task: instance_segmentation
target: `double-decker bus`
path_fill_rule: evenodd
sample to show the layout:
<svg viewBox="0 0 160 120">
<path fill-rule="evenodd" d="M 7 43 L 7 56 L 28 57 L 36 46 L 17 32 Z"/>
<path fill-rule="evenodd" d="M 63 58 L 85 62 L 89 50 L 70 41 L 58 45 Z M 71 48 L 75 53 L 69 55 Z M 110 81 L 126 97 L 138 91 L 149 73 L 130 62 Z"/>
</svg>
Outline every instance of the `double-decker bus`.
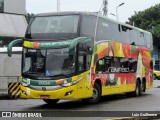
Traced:
<svg viewBox="0 0 160 120">
<path fill-rule="evenodd" d="M 57 103 L 61 99 L 81 99 L 89 103 L 97 103 L 100 99 L 101 96 L 124 93 L 128 96 L 141 96 L 145 90 L 151 88 L 153 84 L 153 70 L 152 54 L 153 50 L 151 33 L 135 27 L 112 20 L 94 13 L 82 12 L 59 12 L 57 13 L 48 13 L 35 15 L 31 20 L 26 33 L 25 39 L 21 40 L 15 40 L 10 43 L 8 47 L 8 55 L 11 56 L 12 52 L 12 46 L 19 43 L 23 43 L 22 68 L 21 86 L 20 84 L 21 92 L 20 98 L 35 99 L 43 99 L 46 103 L 51 104 Z"/>
</svg>

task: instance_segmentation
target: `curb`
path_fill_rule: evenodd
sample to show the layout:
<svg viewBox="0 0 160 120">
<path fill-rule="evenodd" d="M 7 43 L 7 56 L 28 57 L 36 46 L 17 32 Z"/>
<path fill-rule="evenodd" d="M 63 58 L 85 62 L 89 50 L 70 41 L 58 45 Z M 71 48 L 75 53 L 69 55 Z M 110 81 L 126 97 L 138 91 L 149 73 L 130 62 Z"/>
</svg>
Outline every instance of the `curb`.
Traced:
<svg viewBox="0 0 160 120">
<path fill-rule="evenodd" d="M 5 91 L 3 90 L 2 92 L 0 89 L 0 100 L 8 99 L 8 94 L 7 90 Z"/>
<path fill-rule="evenodd" d="M 0 93 L 0 100 L 2 100 L 9 99 L 8 94 L 9 93 Z"/>
</svg>

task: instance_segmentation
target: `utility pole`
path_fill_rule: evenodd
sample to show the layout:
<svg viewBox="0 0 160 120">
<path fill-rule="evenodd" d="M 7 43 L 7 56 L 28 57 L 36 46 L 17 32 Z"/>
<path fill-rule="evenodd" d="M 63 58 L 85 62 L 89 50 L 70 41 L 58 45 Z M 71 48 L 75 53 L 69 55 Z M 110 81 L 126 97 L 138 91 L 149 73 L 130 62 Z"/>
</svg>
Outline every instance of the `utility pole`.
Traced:
<svg viewBox="0 0 160 120">
<path fill-rule="evenodd" d="M 57 12 L 60 12 L 60 0 L 57 0 Z"/>
<path fill-rule="evenodd" d="M 108 16 L 108 0 L 104 0 L 103 3 L 103 7 L 104 5 L 103 10 L 103 16 Z"/>
</svg>

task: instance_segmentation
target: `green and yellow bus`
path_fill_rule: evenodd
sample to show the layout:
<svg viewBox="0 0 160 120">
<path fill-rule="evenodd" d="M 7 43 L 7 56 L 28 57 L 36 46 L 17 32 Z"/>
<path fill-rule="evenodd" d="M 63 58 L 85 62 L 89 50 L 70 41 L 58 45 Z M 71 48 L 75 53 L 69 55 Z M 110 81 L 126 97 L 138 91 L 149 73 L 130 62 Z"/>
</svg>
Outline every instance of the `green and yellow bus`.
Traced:
<svg viewBox="0 0 160 120">
<path fill-rule="evenodd" d="M 8 55 L 12 56 L 12 46 L 19 43 L 23 43 L 22 66 L 22 76 L 20 80 L 21 98 L 30 99 L 42 99 L 49 104 L 54 104 L 61 99 L 81 99 L 86 102 L 91 103 L 97 103 L 100 99 L 101 96 L 124 93 L 128 96 L 141 96 L 145 90 L 151 88 L 153 84 L 153 69 L 152 54 L 153 50 L 151 33 L 135 27 L 115 21 L 100 15 L 94 13 L 82 12 L 59 12 L 57 13 L 52 13 L 38 14 L 33 17 L 27 29 L 25 39 L 19 39 L 11 42 L 8 47 Z"/>
</svg>

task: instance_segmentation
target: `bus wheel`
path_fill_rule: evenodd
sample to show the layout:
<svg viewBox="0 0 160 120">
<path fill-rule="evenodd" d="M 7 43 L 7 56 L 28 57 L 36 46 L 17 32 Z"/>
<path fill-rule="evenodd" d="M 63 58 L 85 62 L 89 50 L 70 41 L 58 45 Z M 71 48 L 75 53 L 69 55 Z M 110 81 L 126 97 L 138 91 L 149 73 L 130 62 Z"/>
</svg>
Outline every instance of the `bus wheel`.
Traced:
<svg viewBox="0 0 160 120">
<path fill-rule="evenodd" d="M 135 91 L 131 92 L 127 92 L 126 95 L 128 97 L 136 97 L 141 95 L 141 89 L 142 89 L 140 85 L 139 81 L 137 81 L 136 86 L 136 87 Z"/>
<path fill-rule="evenodd" d="M 142 93 L 145 92 L 145 83 L 146 82 L 142 81 L 141 90 L 140 95 L 144 94 Z"/>
<path fill-rule="evenodd" d="M 56 104 L 59 100 L 60 99 L 43 99 L 43 101 L 50 105 L 52 105 Z"/>
<path fill-rule="evenodd" d="M 82 99 L 83 101 L 90 104 L 94 104 L 99 102 L 101 95 L 101 89 L 99 85 L 100 84 L 95 83 L 92 96 L 91 98 Z"/>
<path fill-rule="evenodd" d="M 134 92 L 133 91 L 133 96 L 135 96 L 136 97 L 141 95 L 141 87 L 139 81 L 137 81 L 136 86 L 136 88 Z"/>
</svg>

